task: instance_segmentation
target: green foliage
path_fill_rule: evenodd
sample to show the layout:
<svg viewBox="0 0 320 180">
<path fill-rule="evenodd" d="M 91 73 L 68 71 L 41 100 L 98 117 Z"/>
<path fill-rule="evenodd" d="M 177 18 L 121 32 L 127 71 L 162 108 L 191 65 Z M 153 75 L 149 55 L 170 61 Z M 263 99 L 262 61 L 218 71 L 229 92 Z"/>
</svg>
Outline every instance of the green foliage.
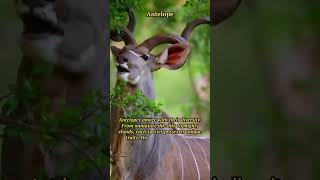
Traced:
<svg viewBox="0 0 320 180">
<path fill-rule="evenodd" d="M 18 101 L 16 97 L 11 97 L 13 98 L 8 99 L 1 108 L 2 112 L 2 114 L 6 115 L 4 116 L 10 116 L 8 115 L 13 114 L 13 112 L 17 111 L 18 105 Z"/>
<path fill-rule="evenodd" d="M 130 8 L 138 12 L 145 10 L 146 0 L 111 0 L 110 3 L 111 8 L 110 9 L 110 30 L 113 31 L 119 31 L 119 29 L 125 27 L 127 24 L 128 20 L 128 16 L 127 12 Z"/>
<path fill-rule="evenodd" d="M 102 165 L 106 166 L 109 162 L 109 155 L 106 151 L 106 136 L 109 132 L 109 125 L 107 119 L 107 112 L 109 104 L 105 102 L 104 98 L 97 92 L 90 93 L 82 99 L 81 104 L 77 106 L 66 104 L 64 99 L 57 99 L 59 108 L 59 112 L 50 112 L 50 107 L 52 104 L 49 99 L 42 97 L 41 90 L 41 78 L 49 74 L 50 70 L 43 67 L 41 70 L 37 69 L 32 72 L 32 77 L 24 80 L 19 89 L 15 86 L 11 86 L 10 90 L 13 95 L 8 98 L 1 107 L 1 118 L 7 118 L 11 120 L 5 124 L 6 126 L 3 136 L 15 137 L 20 139 L 27 144 L 33 142 L 35 138 L 40 139 L 46 151 L 61 146 L 62 143 L 72 144 L 74 148 L 74 155 L 78 157 L 79 161 L 75 168 L 68 171 L 62 170 L 70 177 L 75 177 L 87 171 L 95 169 L 101 172 Z M 87 150 L 94 148 L 94 156 L 89 156 Z"/>
<path fill-rule="evenodd" d="M 142 92 L 138 90 L 135 94 L 126 94 L 125 89 L 125 82 L 121 81 L 117 86 L 115 86 L 111 93 L 111 105 L 125 109 L 129 109 L 131 113 L 127 116 L 132 118 L 145 117 L 160 114 L 161 112 L 161 104 L 154 101 L 145 96 L 144 96 Z"/>
<path fill-rule="evenodd" d="M 210 76 L 210 30 L 209 25 L 201 25 L 194 30 L 189 41 L 192 48 L 192 52 L 185 65 L 181 69 L 174 71 L 160 70 L 154 73 L 155 89 L 157 101 L 163 102 L 162 110 L 173 116 L 181 116 L 188 117 L 192 116 L 195 109 L 202 111 L 202 114 L 207 114 L 207 117 L 204 117 L 204 121 L 210 117 L 209 110 L 209 102 L 202 103 L 193 88 L 198 79 L 206 76 Z M 142 42 L 148 38 L 157 34 L 164 33 L 180 34 L 187 23 L 197 18 L 210 15 L 210 0 L 199 0 L 183 2 L 178 0 L 164 0 L 162 1 L 150 1 L 144 5 L 147 9 L 141 12 L 145 13 L 137 13 L 137 24 L 134 35 L 138 42 Z M 174 17 L 167 18 L 151 17 L 146 17 L 146 11 L 157 12 L 159 11 L 174 12 Z M 116 70 L 112 60 L 111 62 L 111 84 L 114 84 L 116 80 Z M 157 47 L 151 52 L 154 54 L 159 54 L 168 45 L 166 44 Z"/>
<path fill-rule="evenodd" d="M 210 11 L 210 1 L 206 0 L 187 0 L 184 6 L 185 11 L 183 12 L 186 14 L 190 14 L 188 15 L 193 17 L 193 18 L 205 16 L 208 16 Z"/>
<path fill-rule="evenodd" d="M 10 85 L 9 88 L 10 93 L 14 95 L 7 99 L 7 100 L 1 108 L 3 113 L 7 116 L 15 115 L 14 114 L 14 112 L 17 112 L 19 107 L 19 112 L 35 111 L 37 107 L 38 108 L 45 104 L 46 103 L 44 102 L 49 103 L 44 100 L 40 103 L 39 100 L 41 97 L 41 86 L 44 78 L 48 76 L 52 71 L 52 66 L 51 66 L 47 64 L 40 64 L 36 66 L 31 70 L 31 77 L 29 78 L 24 79 L 19 86 L 15 85 Z M 34 106 L 37 104 L 40 106 Z"/>
</svg>

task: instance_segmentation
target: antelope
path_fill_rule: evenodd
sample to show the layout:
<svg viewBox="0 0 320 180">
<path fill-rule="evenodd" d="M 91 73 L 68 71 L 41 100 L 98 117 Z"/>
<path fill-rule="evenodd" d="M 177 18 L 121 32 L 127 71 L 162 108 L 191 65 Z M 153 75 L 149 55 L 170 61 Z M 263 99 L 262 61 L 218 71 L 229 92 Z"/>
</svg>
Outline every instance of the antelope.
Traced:
<svg viewBox="0 0 320 180">
<path fill-rule="evenodd" d="M 93 91 L 97 91 L 106 96 L 108 88 L 107 78 L 109 69 L 106 61 L 107 57 L 105 38 L 107 40 L 106 28 L 107 10 L 106 1 L 102 0 L 15 0 L 17 13 L 23 24 L 23 34 L 21 32 L 20 45 L 23 56 L 19 69 L 17 77 L 17 94 L 21 92 L 21 85 L 28 79 L 36 79 L 41 81 L 40 89 L 41 93 L 39 99 L 44 98 L 48 99 L 50 103 L 47 111 L 51 113 L 59 113 L 60 109 L 59 101 L 64 100 L 68 106 L 79 106 L 84 96 Z M 13 137 L 4 138 L 2 148 L 2 171 L 3 179 L 15 180 L 32 179 L 42 173 L 48 178 L 60 176 L 69 176 L 68 169 L 76 167 L 76 163 L 83 158 L 77 156 L 76 151 L 70 144 L 64 142 L 54 147 L 50 151 L 42 145 L 38 134 L 32 135 L 32 144 L 24 144 L 20 139 Z M 33 69 L 39 65 L 45 63 L 52 67 L 52 71 L 48 75 L 39 77 L 32 74 Z M 89 172 L 80 176 L 80 179 L 102 179 L 97 172 Z M 38 119 L 27 119 L 34 124 L 39 123 Z M 104 172 L 104 179 L 108 178 Z M 30 106 L 36 106 L 37 102 Z M 71 141 L 76 144 L 76 140 Z"/>
<path fill-rule="evenodd" d="M 114 159 L 111 176 L 112 179 L 132 180 L 167 179 L 173 180 L 178 179 L 210 179 L 210 156 L 209 152 L 210 148 L 210 142 L 209 138 L 192 137 L 180 135 L 149 135 L 148 140 L 137 140 L 133 141 L 127 140 L 116 132 L 120 129 L 119 118 L 131 113 L 129 110 L 116 107 L 112 107 L 112 123 L 111 148 Z M 175 70 L 181 68 L 185 63 L 192 50 L 188 41 L 192 32 L 198 25 L 211 23 L 209 17 L 205 17 L 197 19 L 188 24 L 180 36 L 171 34 L 161 34 L 151 37 L 138 45 L 133 35 L 135 24 L 135 16 L 133 11 L 129 11 L 129 22 L 128 27 L 123 29 L 122 33 L 118 36 L 112 35 L 111 38 L 116 41 L 124 41 L 125 45 L 122 49 L 112 46 L 111 50 L 116 59 L 117 73 L 117 85 L 122 81 L 126 82 L 125 88 L 128 94 L 132 94 L 139 90 L 150 99 L 155 99 L 154 85 L 152 72 L 164 68 L 171 70 Z M 150 54 L 151 50 L 159 45 L 166 43 L 171 44 L 158 55 Z"/>
<path fill-rule="evenodd" d="M 112 179 L 128 180 L 160 180 L 164 179 L 175 180 L 181 180 L 210 179 L 210 140 L 207 138 L 178 135 L 150 135 L 147 140 L 134 141 L 123 139 L 125 138 L 117 133 L 120 128 L 119 118 L 129 114 L 130 110 L 117 107 L 111 107 L 112 132 L 111 137 L 111 150 L 113 158 L 111 176 Z M 127 94 L 132 94 L 140 90 L 144 95 L 150 99 L 155 99 L 154 85 L 152 73 L 161 68 L 172 70 L 180 69 L 185 63 L 191 51 L 191 48 L 188 40 L 194 28 L 202 24 L 209 24 L 211 20 L 207 17 L 194 20 L 186 26 L 181 35 L 163 34 L 156 35 L 139 44 L 135 40 L 133 33 L 135 28 L 135 16 L 133 11 L 128 11 L 129 17 L 129 22 L 126 28 L 121 31 L 120 35 L 111 32 L 111 39 L 118 42 L 124 40 L 125 46 L 120 49 L 114 46 L 110 48 L 115 58 L 117 70 L 117 85 L 122 81 L 126 82 L 125 90 Z M 213 19 L 213 25 L 217 25 L 232 15 L 239 5 L 241 0 L 235 0 L 226 2 L 221 0 L 211 1 L 211 12 Z M 158 55 L 150 54 L 151 50 L 161 44 L 169 43 L 170 45 Z M 162 117 L 168 117 L 167 113 L 162 113 Z"/>
</svg>

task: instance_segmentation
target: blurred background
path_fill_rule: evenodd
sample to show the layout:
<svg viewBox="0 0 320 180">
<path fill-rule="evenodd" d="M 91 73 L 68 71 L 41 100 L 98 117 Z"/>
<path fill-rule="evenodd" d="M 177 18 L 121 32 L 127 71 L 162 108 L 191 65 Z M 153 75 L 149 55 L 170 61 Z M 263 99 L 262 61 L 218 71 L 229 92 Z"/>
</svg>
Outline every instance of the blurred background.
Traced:
<svg viewBox="0 0 320 180">
<path fill-rule="evenodd" d="M 5 0 L 0 2 L 0 24 L 1 22 L 0 31 L 0 95 L 8 92 L 8 84 L 15 84 L 15 79 L 18 69 L 19 61 L 20 63 L 21 53 L 18 44 L 19 37 L 22 30 L 22 24 L 15 13 L 14 2 L 13 0 Z"/>
<path fill-rule="evenodd" d="M 213 173 L 221 179 L 229 179 L 233 175 L 243 176 L 244 179 L 257 180 L 268 179 L 273 175 L 288 180 L 315 180 L 320 179 L 320 146 L 318 142 L 320 133 L 320 18 L 320 1 L 290 0 L 274 1 L 252 0 L 244 0 L 239 8 L 231 18 L 214 28 L 213 47 L 214 51 L 213 74 L 213 96 L 212 101 L 213 113 L 213 130 L 214 144 L 212 149 Z"/>
<path fill-rule="evenodd" d="M 163 104 L 161 108 L 173 117 L 200 117 L 202 120 L 202 127 L 208 131 L 210 126 L 209 121 L 210 113 L 209 109 L 210 89 L 210 25 L 201 25 L 193 31 L 190 39 L 192 50 L 191 55 L 184 66 L 177 70 L 160 69 L 154 73 L 154 80 L 156 95 L 155 101 Z M 189 1 L 183 0 L 155 0 L 149 1 L 141 0 L 139 1 L 115 0 L 111 2 L 111 29 L 120 28 L 127 25 L 126 7 L 134 8 L 137 16 L 135 32 L 135 37 L 138 43 L 142 43 L 145 40 L 155 35 L 162 33 L 181 34 L 187 23 L 197 18 L 210 15 L 210 11 L 209 0 L 193 0 Z M 147 11 L 154 12 L 174 12 L 174 17 L 167 18 L 163 17 L 146 17 Z M 111 82 L 111 89 L 113 88 L 116 80 L 116 68 L 114 64 L 114 58 L 110 52 Z M 169 45 L 165 44 L 154 49 L 152 53 L 157 55 Z M 125 45 L 122 43 L 116 43 L 111 41 L 111 45 L 114 45 L 120 48 Z"/>
<path fill-rule="evenodd" d="M 8 86 L 15 84 L 17 72 L 18 72 L 18 67 L 20 60 L 22 57 L 18 44 L 20 33 L 22 30 L 22 24 L 15 13 L 14 2 L 13 0 L 5 0 L 0 2 L 0 24 L 1 22 L 0 29 L 0 96 L 5 94 L 9 92 Z M 0 148 L 2 143 L 2 139 L 0 139 Z M 0 125 L 0 132 L 2 132 L 2 128 Z M 3 102 L 0 102 L 0 106 L 1 106 Z M 0 149 L 0 155 L 1 153 L 1 147 Z"/>
</svg>

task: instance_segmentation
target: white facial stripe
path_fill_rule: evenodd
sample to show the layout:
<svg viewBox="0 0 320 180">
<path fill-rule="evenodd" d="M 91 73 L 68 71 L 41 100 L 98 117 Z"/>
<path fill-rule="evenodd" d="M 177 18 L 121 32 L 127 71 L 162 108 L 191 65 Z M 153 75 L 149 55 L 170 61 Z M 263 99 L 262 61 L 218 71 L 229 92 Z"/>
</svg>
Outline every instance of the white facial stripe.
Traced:
<svg viewBox="0 0 320 180">
<path fill-rule="evenodd" d="M 120 64 L 120 66 L 126 69 L 129 69 L 127 63 L 123 63 L 125 64 Z"/>
<path fill-rule="evenodd" d="M 139 57 L 142 56 L 140 55 L 135 52 L 131 50 L 127 50 L 130 52 Z"/>
<path fill-rule="evenodd" d="M 51 3 L 49 4 L 44 7 L 38 7 L 34 8 L 34 10 L 35 14 L 41 18 L 41 19 L 51 22 L 53 24 L 57 24 L 58 22 L 58 20 L 55 12 L 54 9 L 53 3 Z"/>
<path fill-rule="evenodd" d="M 44 8 L 48 9 L 49 13 L 48 11 L 47 16 L 53 23 L 58 24 L 58 20 L 57 15 L 55 9 L 55 5 L 52 3 L 49 4 Z"/>
</svg>

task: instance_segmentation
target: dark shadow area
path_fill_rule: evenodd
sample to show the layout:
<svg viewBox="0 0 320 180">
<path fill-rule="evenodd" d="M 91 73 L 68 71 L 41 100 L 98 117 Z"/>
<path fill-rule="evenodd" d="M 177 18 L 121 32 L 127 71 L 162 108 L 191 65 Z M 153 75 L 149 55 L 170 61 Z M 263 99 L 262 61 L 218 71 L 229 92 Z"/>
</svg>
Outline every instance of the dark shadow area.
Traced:
<svg viewBox="0 0 320 180">
<path fill-rule="evenodd" d="M 241 176 L 245 179 L 267 179 L 274 175 L 282 179 L 299 180 L 308 180 L 319 179 L 320 158 L 318 154 L 320 147 L 318 142 L 320 123 L 320 71 L 319 16 L 319 2 L 298 0 L 286 1 L 261 1 L 245 0 L 231 18 L 214 28 L 214 58 L 213 67 L 214 71 L 213 90 L 213 135 L 215 140 L 212 148 L 213 156 L 213 174 L 222 179 L 228 179 L 232 176 Z"/>
</svg>

